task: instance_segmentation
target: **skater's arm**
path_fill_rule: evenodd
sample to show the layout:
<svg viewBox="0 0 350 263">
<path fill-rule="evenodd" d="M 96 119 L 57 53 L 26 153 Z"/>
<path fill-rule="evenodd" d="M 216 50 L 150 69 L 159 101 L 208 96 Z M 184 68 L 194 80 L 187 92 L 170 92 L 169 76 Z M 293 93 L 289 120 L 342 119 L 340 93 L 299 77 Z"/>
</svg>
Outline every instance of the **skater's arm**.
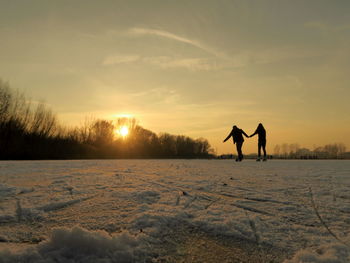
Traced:
<svg viewBox="0 0 350 263">
<path fill-rule="evenodd" d="M 230 133 L 223 142 L 225 142 L 232 136 L 232 132 L 230 132 Z"/>
<path fill-rule="evenodd" d="M 249 138 L 249 136 L 242 130 L 241 129 L 242 133 L 246 136 L 245 137 Z"/>
<path fill-rule="evenodd" d="M 252 137 L 255 136 L 258 132 L 258 130 L 256 130 L 253 134 L 248 137 Z"/>
</svg>

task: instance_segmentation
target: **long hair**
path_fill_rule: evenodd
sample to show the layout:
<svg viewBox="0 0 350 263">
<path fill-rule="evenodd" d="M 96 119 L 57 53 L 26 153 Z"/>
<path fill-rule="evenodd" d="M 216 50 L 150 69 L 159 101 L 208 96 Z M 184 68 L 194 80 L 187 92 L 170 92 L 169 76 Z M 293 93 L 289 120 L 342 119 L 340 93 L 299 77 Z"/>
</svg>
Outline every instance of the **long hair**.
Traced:
<svg viewBox="0 0 350 263">
<path fill-rule="evenodd" d="M 259 131 L 265 131 L 265 129 L 262 123 L 259 123 L 257 129 Z"/>
</svg>

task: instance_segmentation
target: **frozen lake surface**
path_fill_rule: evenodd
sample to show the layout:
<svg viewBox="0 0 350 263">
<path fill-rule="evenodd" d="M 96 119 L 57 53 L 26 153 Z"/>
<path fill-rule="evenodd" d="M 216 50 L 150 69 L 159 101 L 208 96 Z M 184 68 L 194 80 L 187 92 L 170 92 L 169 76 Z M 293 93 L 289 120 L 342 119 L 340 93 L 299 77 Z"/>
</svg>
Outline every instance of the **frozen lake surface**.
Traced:
<svg viewBox="0 0 350 263">
<path fill-rule="evenodd" d="M 243 253 L 240 262 L 350 262 L 350 161 L 326 161 L 274 160 L 266 162 L 245 161 L 238 163 L 228 160 L 86 160 L 78 161 L 0 161 L 0 262 L 216 262 L 236 262 L 233 254 Z"/>
</svg>

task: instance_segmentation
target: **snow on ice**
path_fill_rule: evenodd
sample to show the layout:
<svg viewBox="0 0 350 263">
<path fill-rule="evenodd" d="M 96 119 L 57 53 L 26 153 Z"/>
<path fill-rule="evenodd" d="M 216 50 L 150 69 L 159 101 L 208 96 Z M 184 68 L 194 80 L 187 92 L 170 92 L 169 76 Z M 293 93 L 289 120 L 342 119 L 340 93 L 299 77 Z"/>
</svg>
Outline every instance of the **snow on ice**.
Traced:
<svg viewBox="0 0 350 263">
<path fill-rule="evenodd" d="M 181 258 L 180 243 L 193 232 L 201 232 L 222 240 L 237 239 L 251 243 L 261 248 L 269 247 L 283 252 L 283 257 L 276 258 L 276 262 L 350 262 L 350 161 L 285 161 L 275 160 L 264 163 L 259 163 L 248 160 L 238 164 L 229 160 L 91 160 L 86 161 L 66 161 L 0 162 L 0 262 L 151 262 L 167 255 L 169 260 Z M 13 245 L 24 249 L 13 250 Z"/>
</svg>

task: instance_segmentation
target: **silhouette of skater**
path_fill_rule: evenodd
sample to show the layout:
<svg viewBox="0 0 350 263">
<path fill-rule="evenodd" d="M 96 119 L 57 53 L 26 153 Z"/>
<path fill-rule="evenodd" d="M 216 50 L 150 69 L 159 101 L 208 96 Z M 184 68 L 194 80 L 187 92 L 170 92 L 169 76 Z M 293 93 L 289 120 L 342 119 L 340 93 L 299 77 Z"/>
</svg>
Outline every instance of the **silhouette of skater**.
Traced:
<svg viewBox="0 0 350 263">
<path fill-rule="evenodd" d="M 236 144 L 237 154 L 238 152 L 238 159 L 237 157 L 236 161 L 242 161 L 243 158 L 242 149 L 243 144 L 244 140 L 243 135 L 245 135 L 248 139 L 249 137 L 243 130 L 238 128 L 237 126 L 233 126 L 232 130 L 225 140 L 222 142 L 225 142 L 232 136 L 234 144 Z"/>
<path fill-rule="evenodd" d="M 263 123 L 259 123 L 259 124 L 255 132 L 251 135 L 248 137 L 252 137 L 258 134 L 258 157 L 257 161 L 260 161 L 261 159 L 261 148 L 262 148 L 264 153 L 264 157 L 263 161 L 266 161 L 266 131 L 262 124 Z"/>
</svg>

